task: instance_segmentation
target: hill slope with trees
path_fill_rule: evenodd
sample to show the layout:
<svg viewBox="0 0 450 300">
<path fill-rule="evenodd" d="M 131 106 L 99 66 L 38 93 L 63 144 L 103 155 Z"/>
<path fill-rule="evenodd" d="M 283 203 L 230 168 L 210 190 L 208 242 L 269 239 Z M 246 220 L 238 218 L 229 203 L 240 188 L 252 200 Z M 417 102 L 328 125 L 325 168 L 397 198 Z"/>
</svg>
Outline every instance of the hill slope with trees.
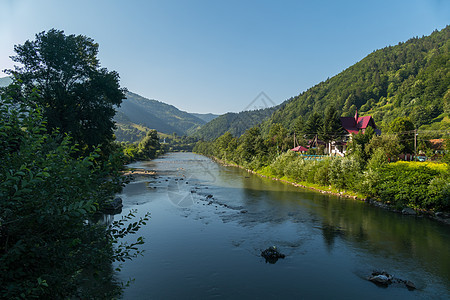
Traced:
<svg viewBox="0 0 450 300">
<path fill-rule="evenodd" d="M 212 140 L 222 135 L 228 131 L 234 136 L 240 136 L 248 129 L 261 123 L 269 118 L 276 109 L 278 107 L 272 107 L 268 108 L 256 110 L 246 111 L 236 113 L 227 113 L 216 118 L 204 125 L 192 135 L 195 137 L 206 140 Z"/>
<path fill-rule="evenodd" d="M 323 114 L 327 106 L 334 106 L 340 111 L 342 116 L 353 116 L 357 110 L 360 115 L 372 115 L 381 129 L 398 117 L 410 117 L 416 128 L 427 129 L 450 129 L 450 122 L 448 116 L 450 108 L 450 27 L 448 26 L 440 31 L 435 31 L 429 36 L 420 38 L 416 37 L 395 46 L 390 46 L 373 52 L 362 60 L 339 74 L 320 83 L 283 104 L 264 125 L 264 132 L 268 132 L 271 124 L 280 123 L 286 128 L 292 130 L 297 118 L 305 120 L 314 113 Z"/>
<path fill-rule="evenodd" d="M 132 92 L 127 92 L 126 97 L 117 111 L 123 115 L 116 115 L 115 120 L 120 125 L 125 116 L 132 123 L 144 126 L 167 134 L 175 133 L 179 135 L 185 135 L 195 130 L 207 122 L 186 112 L 182 111 L 171 105 L 155 100 L 148 99 Z"/>
</svg>

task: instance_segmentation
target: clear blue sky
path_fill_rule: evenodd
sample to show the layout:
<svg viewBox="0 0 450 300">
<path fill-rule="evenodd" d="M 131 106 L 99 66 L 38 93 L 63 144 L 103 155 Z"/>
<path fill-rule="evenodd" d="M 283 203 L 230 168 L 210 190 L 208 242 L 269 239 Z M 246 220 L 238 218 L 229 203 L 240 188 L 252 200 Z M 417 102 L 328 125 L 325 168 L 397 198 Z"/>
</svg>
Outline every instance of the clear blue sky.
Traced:
<svg viewBox="0 0 450 300">
<path fill-rule="evenodd" d="M 81 34 L 92 38 L 100 45 L 99 56 L 102 66 L 115 70 L 121 75 L 121 85 L 140 95 L 168 103 L 188 112 L 215 113 L 236 112 L 245 109 L 260 92 L 264 92 L 277 104 L 304 91 L 327 78 L 335 75 L 360 60 L 373 51 L 417 36 L 428 35 L 435 29 L 440 30 L 450 23 L 450 0 L 417 0 L 327 1 L 299 0 L 295 1 L 173 0 L 150 1 L 78 0 L 74 1 L 56 0 L 0 0 L 0 69 L 12 68 L 13 46 L 33 38 L 36 33 L 54 28 L 64 30 L 66 34 Z"/>
</svg>

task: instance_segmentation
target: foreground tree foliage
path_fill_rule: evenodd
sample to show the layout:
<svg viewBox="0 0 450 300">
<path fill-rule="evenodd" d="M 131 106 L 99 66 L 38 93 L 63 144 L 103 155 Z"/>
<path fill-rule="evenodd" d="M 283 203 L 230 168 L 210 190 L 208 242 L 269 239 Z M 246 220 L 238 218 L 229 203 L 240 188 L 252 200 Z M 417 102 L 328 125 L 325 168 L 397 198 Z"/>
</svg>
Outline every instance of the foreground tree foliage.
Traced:
<svg viewBox="0 0 450 300">
<path fill-rule="evenodd" d="M 81 35 L 65 35 L 63 31 L 53 29 L 46 32 L 37 33 L 35 41 L 27 41 L 22 45 L 16 45 L 14 50 L 18 54 L 12 58 L 14 62 L 21 63 L 12 70 L 6 70 L 12 75 L 13 83 L 5 92 L 16 102 L 25 102 L 29 105 L 39 105 L 47 122 L 46 128 L 49 133 L 57 128 L 61 132 L 71 134 L 72 141 L 88 152 L 100 144 L 107 145 L 113 140 L 114 123 L 112 119 L 115 113 L 114 106 L 119 106 L 125 97 L 125 89 L 120 88 L 118 72 L 110 72 L 105 68 L 100 68 L 100 64 L 97 58 L 98 46 L 92 39 Z M 34 92 L 40 97 L 30 97 Z M 104 146 L 103 151 L 108 150 Z"/>
<path fill-rule="evenodd" d="M 132 257 L 139 252 L 135 246 L 142 243 L 142 239 L 138 239 L 135 243 L 113 247 L 121 237 L 129 233 L 135 233 L 147 220 L 148 216 L 123 229 L 124 221 L 109 225 L 95 222 L 95 214 L 100 206 L 121 188 L 122 178 L 119 173 L 121 164 L 117 154 L 112 154 L 101 165 L 97 160 L 100 150 L 96 149 L 84 158 L 74 159 L 72 154 L 75 150 L 70 137 L 48 134 L 40 111 L 14 105 L 10 102 L 2 101 L 0 107 L 0 197 L 0 281 L 1 291 L 0 298 L 65 298 L 69 297 L 94 298 L 110 298 L 120 292 L 120 283 L 112 284 L 111 261 Z M 89 289 L 84 282 L 89 278 L 98 282 L 96 288 Z M 98 289 L 98 285 L 106 288 Z"/>
<path fill-rule="evenodd" d="M 121 172 L 124 160 L 122 150 L 112 143 L 114 105 L 120 105 L 125 91 L 119 87 L 118 74 L 99 67 L 97 56 L 98 45 L 87 37 L 71 35 L 53 29 L 36 35 L 36 39 L 15 47 L 16 55 L 13 60 L 23 65 L 10 72 L 14 83 L 0 90 L 0 228 L 0 298 L 9 299 L 30 298 L 53 299 L 110 299 L 119 295 L 123 284 L 114 280 L 113 262 L 132 258 L 141 253 L 137 246 L 143 243 L 142 237 L 131 243 L 122 243 L 119 239 L 136 232 L 148 219 L 148 213 L 138 221 L 127 224 L 134 216 L 133 211 L 121 220 L 110 223 L 98 221 L 102 215 L 99 210 L 112 200 L 114 194 L 120 191 L 126 181 Z"/>
</svg>

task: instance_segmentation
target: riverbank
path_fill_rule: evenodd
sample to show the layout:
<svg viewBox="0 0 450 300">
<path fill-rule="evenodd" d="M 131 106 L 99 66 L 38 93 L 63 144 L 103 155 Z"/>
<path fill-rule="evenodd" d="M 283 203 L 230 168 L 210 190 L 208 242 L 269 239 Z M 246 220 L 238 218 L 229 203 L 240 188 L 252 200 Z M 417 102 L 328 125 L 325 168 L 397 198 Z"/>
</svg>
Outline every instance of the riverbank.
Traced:
<svg viewBox="0 0 450 300">
<path fill-rule="evenodd" d="M 294 186 L 311 190 L 324 194 L 327 194 L 339 197 L 343 197 L 356 200 L 362 201 L 374 206 L 396 213 L 418 217 L 426 217 L 445 224 L 450 225 L 450 213 L 436 212 L 430 210 L 420 209 L 404 208 L 400 210 L 391 205 L 384 203 L 378 199 L 366 197 L 364 195 L 351 191 L 344 190 L 340 192 L 331 186 L 323 186 L 316 184 L 312 184 L 308 182 L 297 182 L 287 177 L 279 178 L 265 172 L 265 167 L 261 170 L 255 171 L 233 163 L 227 162 L 216 157 L 211 156 L 210 158 L 221 165 L 226 166 L 236 167 L 261 177 L 290 184 Z"/>
</svg>

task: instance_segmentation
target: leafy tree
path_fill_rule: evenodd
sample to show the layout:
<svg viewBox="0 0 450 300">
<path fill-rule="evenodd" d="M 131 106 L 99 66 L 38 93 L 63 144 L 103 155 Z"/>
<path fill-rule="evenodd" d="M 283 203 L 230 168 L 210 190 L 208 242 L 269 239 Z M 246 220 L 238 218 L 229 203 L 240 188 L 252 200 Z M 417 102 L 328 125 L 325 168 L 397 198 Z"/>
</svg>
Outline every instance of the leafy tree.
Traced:
<svg viewBox="0 0 450 300">
<path fill-rule="evenodd" d="M 374 136 L 376 131 L 370 126 L 368 126 L 363 134 L 362 130 L 357 134 L 352 134 L 351 140 L 347 146 L 347 151 L 349 155 L 354 157 L 358 160 L 359 164 L 364 165 L 370 158 L 371 151 L 366 151 L 366 147 Z"/>
<path fill-rule="evenodd" d="M 387 158 L 391 161 L 397 160 L 398 156 L 403 152 L 404 146 L 401 142 L 398 136 L 393 134 L 383 134 L 380 136 L 373 136 L 369 143 L 365 146 L 365 151 L 368 157 L 371 157 L 377 150 L 381 150 L 384 154 L 386 158 Z"/>
<path fill-rule="evenodd" d="M 280 124 L 274 124 L 271 128 L 265 143 L 268 148 L 273 148 L 273 153 L 277 153 L 284 152 L 290 148 L 290 146 L 288 136 L 288 131 Z"/>
<path fill-rule="evenodd" d="M 415 129 L 414 125 L 408 117 L 397 117 L 389 126 L 388 132 L 390 133 L 397 134 L 400 140 L 400 143 L 405 146 L 404 151 L 411 154 L 414 150 L 414 129 Z"/>
<path fill-rule="evenodd" d="M 138 149 L 138 155 L 139 155 L 141 159 L 152 159 L 156 157 L 157 152 L 161 147 L 157 133 L 157 131 L 153 129 L 153 130 L 148 131 L 145 137 L 139 142 Z"/>
<path fill-rule="evenodd" d="M 302 116 L 298 116 L 295 120 L 294 123 L 293 130 L 297 138 L 300 138 L 303 134 L 305 129 L 304 127 L 305 123 Z"/>
<path fill-rule="evenodd" d="M 230 132 L 227 131 L 226 133 L 216 139 L 214 143 L 214 151 L 216 156 L 221 159 L 227 159 L 227 150 L 229 145 L 233 138 L 233 137 Z"/>
<path fill-rule="evenodd" d="M 266 147 L 265 147 L 263 138 L 262 138 L 260 129 L 257 127 L 252 127 L 245 132 L 239 139 L 239 145 L 237 149 L 237 154 L 239 158 L 239 163 L 248 164 L 255 160 L 261 159 L 266 153 Z"/>
<path fill-rule="evenodd" d="M 119 75 L 115 71 L 110 72 L 105 68 L 101 68 L 97 57 L 98 45 L 90 38 L 80 35 L 65 35 L 63 31 L 52 29 L 47 32 L 38 33 L 34 41 L 27 41 L 22 45 L 16 45 L 14 49 L 17 55 L 12 57 L 13 61 L 22 65 L 6 72 L 12 75 L 13 85 L 3 90 L 4 97 L 10 97 L 17 102 L 27 101 L 29 105 L 39 105 L 43 111 L 43 115 L 47 122 L 46 126 L 49 133 L 59 127 L 60 132 L 68 133 L 72 136 L 73 142 L 79 144 L 82 149 L 88 147 L 89 151 L 99 144 L 106 144 L 112 141 L 114 125 L 112 119 L 115 113 L 114 106 L 119 106 L 125 97 L 124 91 L 119 84 Z M 37 93 L 39 97 L 31 97 L 32 93 Z"/>
</svg>

